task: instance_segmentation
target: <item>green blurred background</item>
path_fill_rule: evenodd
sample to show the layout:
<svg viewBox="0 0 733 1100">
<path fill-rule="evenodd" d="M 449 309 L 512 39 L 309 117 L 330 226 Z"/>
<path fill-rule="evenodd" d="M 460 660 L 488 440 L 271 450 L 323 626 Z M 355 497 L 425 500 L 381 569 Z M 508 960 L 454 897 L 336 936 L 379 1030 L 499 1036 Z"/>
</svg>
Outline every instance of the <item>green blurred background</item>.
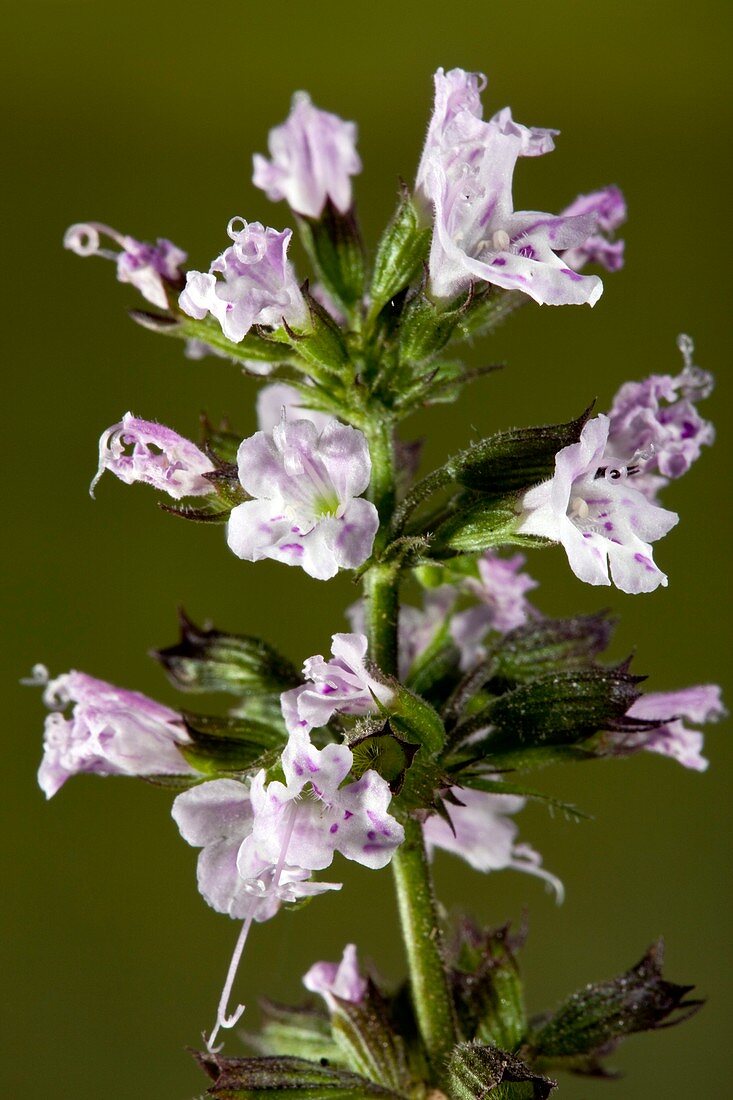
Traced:
<svg viewBox="0 0 733 1100">
<path fill-rule="evenodd" d="M 40 659 L 56 674 L 73 666 L 174 703 L 175 694 L 145 652 L 175 640 L 175 604 L 225 628 L 263 634 L 297 660 L 325 649 L 355 591 L 346 577 L 326 585 L 276 564 L 247 565 L 228 553 L 221 530 L 186 525 L 158 511 L 152 491 L 104 480 L 94 504 L 87 495 L 99 433 L 128 409 L 194 435 L 202 408 L 251 433 L 255 385 L 227 364 L 183 360 L 179 347 L 137 329 L 124 315 L 135 294 L 115 284 L 112 266 L 62 252 L 62 230 L 73 221 L 96 218 L 142 238 L 169 236 L 201 267 L 224 246 L 226 221 L 236 213 L 282 227 L 289 217 L 249 184 L 251 153 L 265 150 L 267 129 L 285 118 L 292 90 L 306 87 L 319 105 L 358 122 L 365 170 L 357 185 L 358 206 L 372 241 L 392 209 L 398 176 L 413 175 L 431 102 L 431 74 L 439 64 L 487 71 L 489 110 L 510 103 L 518 120 L 562 130 L 554 155 L 519 165 L 517 207 L 558 210 L 582 190 L 617 182 L 628 197 L 627 263 L 595 309 L 526 309 L 493 338 L 470 350 L 473 363 L 509 359 L 509 369 L 476 385 L 458 408 L 435 408 L 408 426 L 426 439 L 429 465 L 476 433 L 570 417 L 597 394 L 603 409 L 622 380 L 678 369 L 677 332 L 694 335 L 699 365 L 718 372 L 719 388 L 705 410 L 719 425 L 719 443 L 665 499 L 683 518 L 656 555 L 671 577 L 670 588 L 637 598 L 584 586 L 572 576 L 561 551 L 536 554 L 530 569 L 543 582 L 536 601 L 549 614 L 609 606 L 623 615 L 614 652 L 632 651 L 654 690 L 723 679 L 728 656 L 730 396 L 730 2 L 671 2 L 335 3 L 26 0 L 5 13 L 3 147 L 16 190 L 6 203 L 6 360 L 7 588 L 4 792 L 8 931 L 3 935 L 3 1096 L 184 1100 L 204 1087 L 185 1050 L 211 1022 L 237 927 L 205 906 L 195 888 L 195 853 L 181 841 L 169 816 L 170 795 L 135 781 L 77 779 L 47 806 L 35 783 L 43 719 L 40 697 L 16 683 Z M 707 735 L 711 770 L 699 776 L 657 757 L 544 772 L 538 783 L 595 815 L 575 826 L 532 807 L 521 816 L 521 833 L 565 881 L 568 901 L 558 909 L 537 880 L 511 872 L 480 878 L 448 856 L 436 864 L 441 897 L 495 923 L 531 909 L 525 964 L 530 1009 L 541 1010 L 586 981 L 611 976 L 635 962 L 655 936 L 666 934 L 669 978 L 697 984 L 710 1003 L 691 1023 L 673 1033 L 632 1039 L 614 1059 L 627 1075 L 618 1084 L 565 1080 L 563 1097 L 724 1096 L 729 1069 L 728 788 L 730 733 L 722 726 Z M 238 984 L 243 999 L 298 997 L 300 977 L 316 958 L 336 958 L 349 939 L 391 979 L 403 973 L 389 876 L 340 865 L 344 891 L 256 930 Z"/>
</svg>

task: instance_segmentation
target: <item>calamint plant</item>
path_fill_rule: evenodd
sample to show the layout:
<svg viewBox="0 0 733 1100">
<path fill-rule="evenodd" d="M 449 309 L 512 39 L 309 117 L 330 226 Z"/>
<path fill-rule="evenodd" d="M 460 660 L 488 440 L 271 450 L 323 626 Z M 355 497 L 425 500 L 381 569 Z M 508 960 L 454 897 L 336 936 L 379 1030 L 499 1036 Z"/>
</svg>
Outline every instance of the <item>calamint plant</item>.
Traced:
<svg viewBox="0 0 733 1100">
<path fill-rule="evenodd" d="M 723 714 L 719 688 L 705 684 L 646 694 L 630 664 L 603 661 L 613 626 L 604 613 L 553 620 L 541 612 L 525 556 L 559 543 L 579 581 L 642 595 L 668 583 L 653 547 L 679 520 L 666 505 L 671 482 L 688 472 L 714 434 L 696 406 L 712 392 L 712 378 L 694 364 L 692 341 L 681 336 L 679 370 L 623 383 L 608 411 L 569 409 L 567 423 L 502 431 L 472 444 L 419 478 L 420 446 L 399 436 L 400 425 L 417 409 L 452 401 L 490 370 L 465 366 L 456 346 L 488 334 L 524 305 L 594 306 L 604 290 L 597 268 L 613 272 L 623 264 L 624 197 L 615 186 L 580 195 L 558 214 L 514 210 L 511 184 L 519 161 L 552 152 L 557 131 L 518 124 L 507 107 L 483 119 L 481 74 L 437 70 L 432 116 L 413 187 L 402 186 L 392 220 L 371 252 L 362 241 L 352 195 L 352 179 L 361 169 L 355 124 L 319 109 L 300 91 L 285 122 L 270 131 L 268 156 L 255 155 L 253 182 L 275 202 L 285 201 L 312 267 L 305 282 L 288 257 L 292 233 L 232 216 L 208 269 L 188 268 L 186 254 L 165 238 L 148 244 L 94 221 L 70 227 L 64 242 L 74 253 L 107 258 L 145 300 L 130 314 L 142 328 L 179 341 L 192 359 L 216 357 L 263 384 L 255 401 L 260 430 L 245 439 L 231 427 L 205 423 L 199 443 L 129 412 L 102 433 L 93 492 L 104 474 L 154 487 L 172 516 L 223 527 L 229 550 L 246 563 L 270 558 L 323 582 L 348 569 L 363 590 L 342 623 L 324 624 L 324 655 L 308 656 L 300 670 L 264 640 L 180 619 L 180 640 L 154 654 L 182 693 L 222 692 L 231 703 L 225 717 L 172 708 L 75 670 L 53 678 L 41 664 L 33 672 L 48 708 L 39 784 L 49 798 L 75 773 L 138 776 L 174 789 L 172 815 L 183 839 L 198 851 L 197 886 L 208 904 L 240 925 L 229 970 L 198 1059 L 218 1100 L 268 1097 L 517 1100 L 550 1096 L 556 1072 L 608 1075 L 605 1058 L 627 1034 L 681 1022 L 702 1003 L 663 977 L 661 942 L 618 978 L 585 987 L 540 1018 L 526 1016 L 518 960 L 524 933 L 445 920 L 434 895 L 430 858 L 436 847 L 455 853 L 481 873 L 511 868 L 540 878 L 560 902 L 564 887 L 520 833 L 517 817 L 528 799 L 543 799 L 524 776 L 544 764 L 655 752 L 697 771 L 706 768 L 699 726 Z M 362 967 L 346 928 L 329 961 L 316 961 L 302 980 L 311 999 L 296 1008 L 265 1002 L 263 1028 L 240 1033 L 241 1053 L 223 1053 L 224 1041 L 243 1016 L 233 986 L 247 940 L 280 910 L 337 889 L 342 858 L 394 876 L 408 976 L 403 988 L 387 988 Z"/>
</svg>

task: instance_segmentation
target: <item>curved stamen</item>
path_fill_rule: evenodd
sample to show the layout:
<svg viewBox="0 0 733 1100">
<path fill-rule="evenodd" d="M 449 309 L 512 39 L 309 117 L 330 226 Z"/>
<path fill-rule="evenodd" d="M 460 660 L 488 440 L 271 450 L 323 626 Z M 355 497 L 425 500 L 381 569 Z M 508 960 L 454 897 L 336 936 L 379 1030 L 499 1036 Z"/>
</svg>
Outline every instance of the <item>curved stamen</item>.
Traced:
<svg viewBox="0 0 733 1100">
<path fill-rule="evenodd" d="M 232 988 L 248 937 L 259 906 L 262 900 L 277 893 L 282 873 L 284 869 L 287 852 L 293 833 L 297 812 L 297 802 L 292 802 L 288 812 L 288 819 L 277 862 L 272 871 L 272 877 L 270 885 L 253 903 L 240 931 L 230 963 L 225 982 L 217 1009 L 217 1017 L 216 1022 L 208 1038 L 204 1035 L 206 1048 L 209 1053 L 216 1054 L 222 1049 L 224 1043 L 214 1046 L 220 1028 L 230 1029 L 236 1025 L 245 1010 L 245 1004 L 239 1004 L 230 1015 L 227 1010 Z"/>
</svg>

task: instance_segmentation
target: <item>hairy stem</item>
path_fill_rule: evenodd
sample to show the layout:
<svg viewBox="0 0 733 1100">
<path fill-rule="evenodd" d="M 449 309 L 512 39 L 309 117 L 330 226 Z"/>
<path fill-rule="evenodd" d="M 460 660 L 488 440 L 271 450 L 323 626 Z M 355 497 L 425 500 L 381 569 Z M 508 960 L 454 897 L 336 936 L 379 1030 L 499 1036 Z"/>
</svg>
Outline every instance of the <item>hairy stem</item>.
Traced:
<svg viewBox="0 0 733 1100">
<path fill-rule="evenodd" d="M 446 1059 L 456 1040 L 455 1018 L 441 947 L 441 932 L 438 918 L 430 866 L 426 855 L 421 824 L 412 817 L 405 821 L 405 840 L 394 856 L 392 862 L 402 933 L 408 964 L 413 1002 L 420 1032 L 436 1076 L 439 1080 Z M 364 576 L 367 627 L 371 659 L 386 673 L 396 677 L 398 668 L 399 569 L 394 564 L 376 562 Z M 384 544 L 395 509 L 395 471 L 392 426 L 380 420 L 368 433 L 372 460 L 372 479 L 370 495 L 380 512 L 380 547 Z"/>
<path fill-rule="evenodd" d="M 431 870 L 426 854 L 421 824 L 411 817 L 405 824 L 405 841 L 392 860 L 402 932 L 409 968 L 412 997 L 421 1034 L 433 1068 L 439 1080 L 447 1058 L 456 1041 L 456 1025 L 442 952 L 442 935 L 437 913 Z"/>
</svg>

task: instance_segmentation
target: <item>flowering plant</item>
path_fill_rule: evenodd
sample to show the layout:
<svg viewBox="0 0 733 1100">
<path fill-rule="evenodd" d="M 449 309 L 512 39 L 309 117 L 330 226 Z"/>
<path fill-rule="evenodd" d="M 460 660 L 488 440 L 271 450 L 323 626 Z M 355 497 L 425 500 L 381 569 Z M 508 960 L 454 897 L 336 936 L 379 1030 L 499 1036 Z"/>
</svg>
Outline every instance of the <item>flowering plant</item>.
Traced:
<svg viewBox="0 0 733 1100">
<path fill-rule="evenodd" d="M 51 679 L 40 664 L 33 672 L 49 709 L 39 783 L 49 798 L 76 772 L 134 775 L 177 788 L 172 814 L 184 840 L 198 849 L 198 888 L 210 907 L 242 923 L 215 1017 L 198 1058 L 211 1081 L 209 1096 L 242 1098 L 298 1092 L 307 1097 L 514 1098 L 550 1096 L 556 1071 L 605 1074 L 604 1058 L 625 1035 L 681 1021 L 701 1004 L 662 976 L 659 943 L 622 977 L 584 989 L 541 1019 L 526 1017 L 517 958 L 522 938 L 507 928 L 481 929 L 465 918 L 449 930 L 434 900 L 430 860 L 435 847 L 453 852 L 483 873 L 512 867 L 543 879 L 560 901 L 563 885 L 520 834 L 515 816 L 530 798 L 551 801 L 525 782 L 525 773 L 550 761 L 579 762 L 652 750 L 697 771 L 706 768 L 699 725 L 724 713 L 714 684 L 644 694 L 629 664 L 603 661 L 612 626 L 604 614 L 551 619 L 536 607 L 525 555 L 559 543 L 579 580 L 640 595 L 668 583 L 652 548 L 679 520 L 658 498 L 714 438 L 695 404 L 712 390 L 712 377 L 694 365 L 692 342 L 681 336 L 682 371 L 623 384 L 606 415 L 591 408 L 565 423 L 505 431 L 476 442 L 418 480 L 419 447 L 398 437 L 399 424 L 418 408 L 453 401 L 482 374 L 453 357 L 451 346 L 488 333 L 526 303 L 594 306 L 604 286 L 587 264 L 616 272 L 623 263 L 623 242 L 612 237 L 625 218 L 625 201 L 616 186 L 581 195 L 557 215 L 513 209 L 512 180 L 519 159 L 551 153 L 557 131 L 515 123 L 508 107 L 483 120 L 484 77 L 457 69 L 436 72 L 434 106 L 413 190 L 405 187 L 369 264 L 354 208 L 351 178 L 361 170 L 354 125 L 315 107 L 305 92 L 296 94 L 289 119 L 270 133 L 270 158 L 255 156 L 253 181 L 273 200 L 287 202 L 313 268 L 313 281 L 301 283 L 287 254 L 292 234 L 233 216 L 227 228 L 230 243 L 205 272 L 185 268 L 187 255 L 166 239 L 147 245 L 97 222 L 72 226 L 64 241 L 75 253 L 113 258 L 119 280 L 133 285 L 146 301 L 131 316 L 146 329 L 183 341 L 188 356 L 225 358 L 264 384 L 257 398 L 259 430 L 249 438 L 207 424 L 200 445 L 130 412 L 102 433 L 94 489 L 106 469 L 128 484 L 141 480 L 172 499 L 165 509 L 187 520 L 225 526 L 227 546 L 244 562 L 270 558 L 324 581 L 348 569 L 363 586 L 362 598 L 347 610 L 350 632 L 333 632 L 330 657 L 310 656 L 299 671 L 263 640 L 181 620 L 181 640 L 155 654 L 181 692 L 220 692 L 234 698 L 226 718 L 177 710 L 75 671 Z M 224 1033 L 238 1024 L 245 1008 L 229 1009 L 236 973 L 253 926 L 341 884 L 320 878 L 340 857 L 393 872 L 409 974 L 405 989 L 389 989 L 362 969 L 353 943 L 338 961 L 315 962 L 302 981 L 324 1004 L 269 1009 L 261 1032 L 246 1038 L 256 1057 L 223 1055 Z M 100 247 L 105 236 L 121 251 Z"/>
</svg>

